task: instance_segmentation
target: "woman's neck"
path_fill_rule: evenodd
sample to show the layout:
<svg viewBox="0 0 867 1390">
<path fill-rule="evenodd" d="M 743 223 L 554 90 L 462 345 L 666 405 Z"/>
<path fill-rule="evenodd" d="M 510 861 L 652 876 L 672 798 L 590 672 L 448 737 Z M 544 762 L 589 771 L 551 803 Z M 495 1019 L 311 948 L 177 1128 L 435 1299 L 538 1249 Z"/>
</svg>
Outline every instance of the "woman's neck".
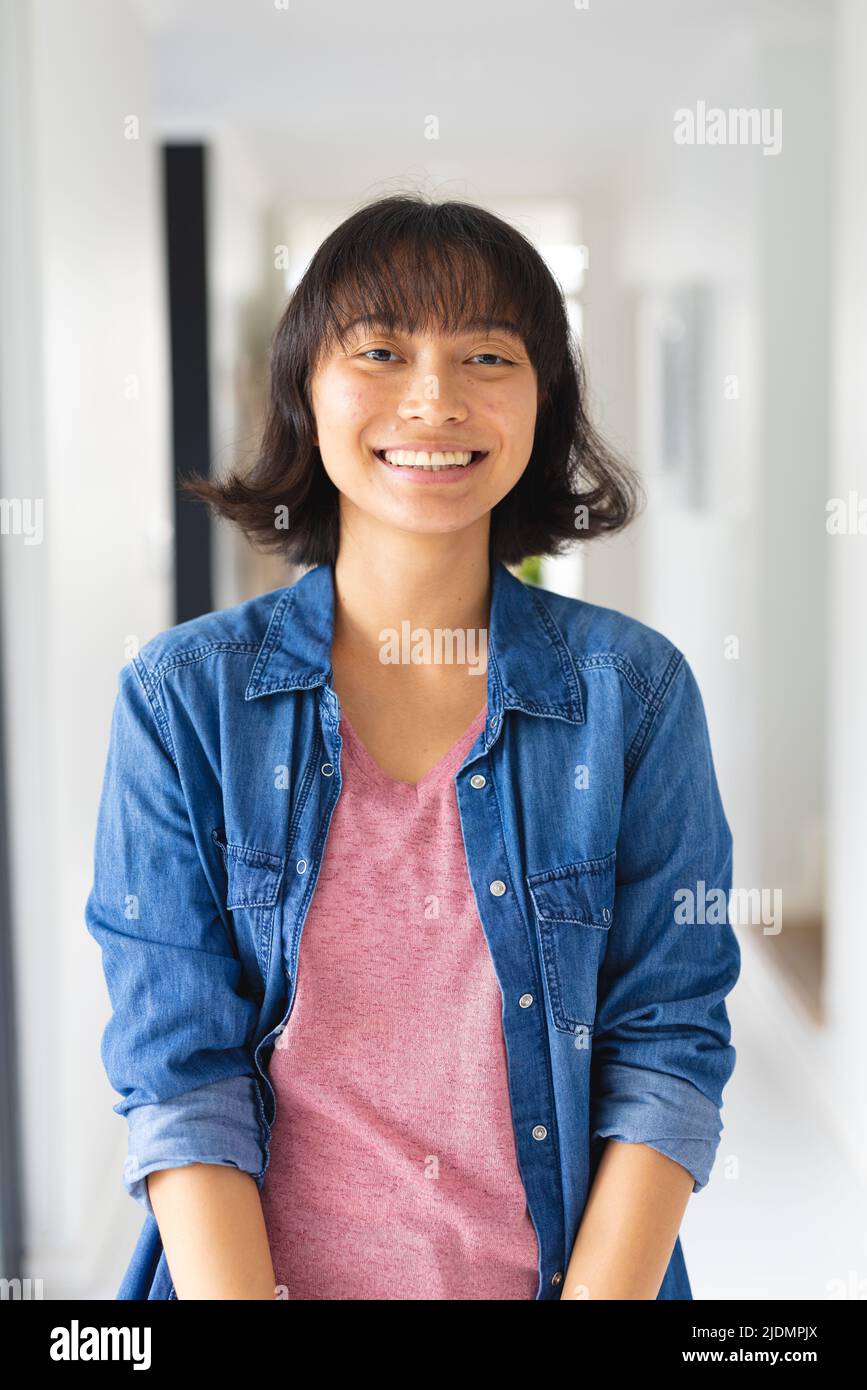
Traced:
<svg viewBox="0 0 867 1390">
<path fill-rule="evenodd" d="M 344 528 L 335 568 L 335 618 L 334 639 L 343 651 L 367 660 L 382 648 L 384 630 L 400 632 L 407 621 L 412 630 L 432 633 L 436 630 L 487 631 L 490 616 L 491 580 L 488 546 L 488 517 L 483 518 L 485 525 L 450 535 L 419 535 L 390 531 L 365 544 L 357 533 L 348 536 Z"/>
</svg>

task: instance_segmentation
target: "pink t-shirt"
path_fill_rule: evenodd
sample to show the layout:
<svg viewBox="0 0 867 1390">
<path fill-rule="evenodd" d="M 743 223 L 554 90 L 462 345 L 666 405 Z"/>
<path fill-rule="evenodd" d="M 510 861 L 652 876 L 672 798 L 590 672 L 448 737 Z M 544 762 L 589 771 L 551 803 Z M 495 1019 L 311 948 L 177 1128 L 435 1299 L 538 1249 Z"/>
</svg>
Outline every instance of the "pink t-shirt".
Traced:
<svg viewBox="0 0 867 1390">
<path fill-rule="evenodd" d="M 450 751 L 416 784 L 395 781 L 379 768 L 343 715 L 343 788 L 333 815 L 320 874 L 303 930 L 294 1010 L 269 1066 L 277 1107 L 262 1201 L 280 1297 L 298 1300 L 535 1299 L 538 1282 L 538 1245 L 517 1164 L 501 1015 L 502 998 L 469 880 L 453 779 L 484 726 L 484 709 Z"/>
</svg>

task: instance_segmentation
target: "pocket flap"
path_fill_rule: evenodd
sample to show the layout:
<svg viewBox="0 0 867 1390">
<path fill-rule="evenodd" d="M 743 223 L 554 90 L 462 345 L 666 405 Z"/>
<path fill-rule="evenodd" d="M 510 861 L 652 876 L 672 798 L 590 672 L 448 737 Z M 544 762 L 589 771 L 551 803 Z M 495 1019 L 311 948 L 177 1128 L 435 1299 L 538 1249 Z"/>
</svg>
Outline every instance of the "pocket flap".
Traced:
<svg viewBox="0 0 867 1390">
<path fill-rule="evenodd" d="M 594 927 L 604 930 L 611 928 L 615 888 L 615 850 L 605 856 L 560 866 L 528 876 L 527 880 L 538 916 L 545 920 Z"/>
<path fill-rule="evenodd" d="M 277 902 L 283 870 L 283 861 L 277 856 L 252 846 L 228 842 L 223 828 L 212 830 L 212 837 L 222 852 L 227 874 L 228 888 L 226 905 L 228 909 L 272 906 Z"/>
</svg>

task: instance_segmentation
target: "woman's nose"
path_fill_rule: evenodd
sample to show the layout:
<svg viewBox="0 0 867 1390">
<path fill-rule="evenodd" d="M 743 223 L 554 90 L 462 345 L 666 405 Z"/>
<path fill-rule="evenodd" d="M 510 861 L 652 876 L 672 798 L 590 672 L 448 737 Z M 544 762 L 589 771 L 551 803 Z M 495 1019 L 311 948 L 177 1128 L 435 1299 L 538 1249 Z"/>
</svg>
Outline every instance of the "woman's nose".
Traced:
<svg viewBox="0 0 867 1390">
<path fill-rule="evenodd" d="M 416 372 L 398 409 L 401 418 L 421 418 L 433 424 L 467 418 L 467 407 L 463 392 L 453 373 L 428 369 Z"/>
</svg>

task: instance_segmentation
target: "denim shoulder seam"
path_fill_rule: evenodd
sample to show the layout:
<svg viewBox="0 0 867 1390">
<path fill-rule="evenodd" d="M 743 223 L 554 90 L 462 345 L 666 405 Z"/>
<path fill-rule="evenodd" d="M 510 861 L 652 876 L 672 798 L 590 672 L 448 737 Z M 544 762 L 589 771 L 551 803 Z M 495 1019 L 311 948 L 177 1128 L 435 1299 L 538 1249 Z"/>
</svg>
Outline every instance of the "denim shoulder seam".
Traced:
<svg viewBox="0 0 867 1390">
<path fill-rule="evenodd" d="M 675 677 L 683 667 L 685 659 L 683 652 L 674 646 L 667 664 L 650 698 L 644 697 L 646 706 L 644 715 L 641 720 L 624 759 L 624 792 L 649 738 L 650 732 L 658 716 L 673 685 Z"/>
<path fill-rule="evenodd" d="M 148 675 L 148 680 L 155 686 L 160 683 L 165 675 L 173 669 L 199 661 L 216 652 L 223 652 L 229 654 L 256 654 L 260 649 L 261 643 L 237 641 L 216 640 L 198 647 L 186 650 L 162 658 Z"/>
<path fill-rule="evenodd" d="M 614 668 L 623 676 L 645 703 L 652 703 L 654 696 L 653 686 L 637 671 L 630 659 L 617 652 L 603 652 L 587 654 L 574 659 L 576 667 L 579 671 Z"/>
<path fill-rule="evenodd" d="M 168 719 L 159 698 L 158 689 L 167 673 L 176 668 L 202 660 L 215 652 L 247 655 L 256 653 L 260 648 L 256 643 L 215 641 L 204 646 L 163 658 L 150 672 L 139 655 L 135 655 L 131 661 L 147 698 L 164 745 L 176 768 L 177 763 Z"/>
<path fill-rule="evenodd" d="M 130 660 L 131 665 L 141 686 L 156 726 L 161 741 L 174 767 L 179 770 L 167 717 L 158 698 L 155 684 L 150 680 L 148 672 L 139 654 L 134 654 Z"/>
</svg>

